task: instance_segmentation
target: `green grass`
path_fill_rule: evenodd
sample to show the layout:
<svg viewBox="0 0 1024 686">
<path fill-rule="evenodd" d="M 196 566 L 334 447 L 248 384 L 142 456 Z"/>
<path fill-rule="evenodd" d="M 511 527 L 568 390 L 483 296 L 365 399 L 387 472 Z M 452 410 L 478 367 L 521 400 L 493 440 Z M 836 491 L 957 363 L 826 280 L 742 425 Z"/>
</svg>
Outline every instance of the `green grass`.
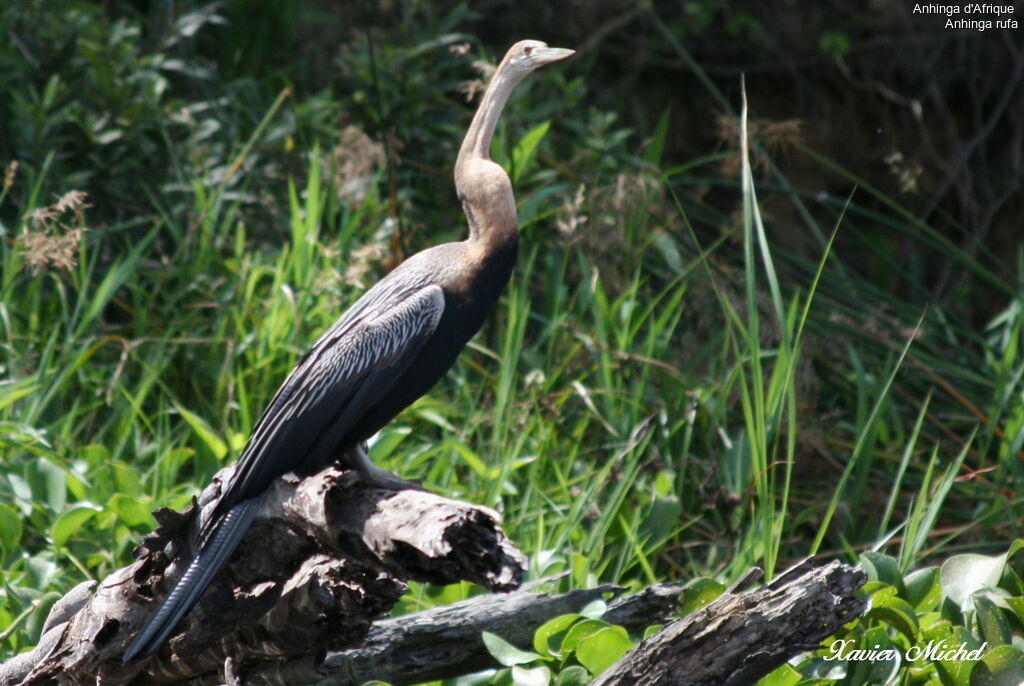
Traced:
<svg viewBox="0 0 1024 686">
<path fill-rule="evenodd" d="M 772 573 L 809 554 L 859 561 L 864 554 L 890 555 L 900 578 L 965 553 L 1002 555 L 1019 532 L 1024 428 L 1021 273 L 1009 281 L 870 185 L 808 147 L 798 153 L 851 181 L 850 195 L 811 206 L 812 193 L 790 183 L 776 168 L 761 176 L 751 168 L 744 102 L 737 148 L 692 161 L 667 158 L 668 111 L 646 132 L 626 132 L 611 113 L 579 106 L 584 88 L 570 63 L 530 82 L 510 105 L 494 154 L 515 176 L 524 245 L 517 270 L 492 318 L 439 386 L 381 431 L 370 451 L 376 461 L 437 491 L 501 509 L 510 535 L 530 555 L 533 577 L 569 569 L 564 587 L 606 581 L 635 585 L 708 576 L 726 583 L 756 563 Z M 323 96 L 284 91 L 276 84 L 232 83 L 246 98 L 197 102 L 196 113 L 215 102 L 219 129 L 185 145 L 166 122 L 167 177 L 158 185 L 139 174 L 127 218 L 105 199 L 46 223 L 55 236 L 83 225 L 74 268 L 29 269 L 18 235 L 34 226 L 32 212 L 53 205 L 55 153 L 24 164 L 0 197 L 8 234 L 0 244 L 0 529 L 2 653 L 14 654 L 35 642 L 49 603 L 82 578 L 100 578 L 126 561 L 157 506 L 179 507 L 242 448 L 251 425 L 299 355 L 362 291 L 351 282 L 373 283 L 398 250 L 460 238 L 463 222 L 446 173 L 468 111 L 449 94 L 468 66 L 448 57 L 427 66 L 423 46 L 409 42 L 367 52 L 355 44 L 349 76 L 360 96 L 347 112 L 368 131 L 396 126 L 410 145 L 401 160 L 363 171 L 361 198 L 343 192 L 337 133 L 324 124 L 336 112 Z M 982 331 L 964 324 L 914 282 L 900 299 L 846 261 L 835 240 L 868 242 L 877 226 L 897 231 L 971 275 L 1006 306 Z M 821 249 L 811 258 L 782 250 L 762 206 L 765 193 L 789 203 Z M 402 610 L 453 600 L 475 590 L 465 585 L 436 589 L 415 585 Z M 731 216 L 703 200 L 707 186 L 739 189 L 739 215 Z M 423 103 L 435 116 L 412 119 L 392 107 L 400 96 Z M 458 12 L 437 20 L 438 35 L 459 25 Z M 739 175 L 722 174 L 721 161 L 739 154 Z M 1001 587 L 1012 596 L 1015 564 L 1011 557 Z M 899 632 L 877 617 L 860 629 Z M 961 611 L 956 626 L 977 629 Z"/>
</svg>

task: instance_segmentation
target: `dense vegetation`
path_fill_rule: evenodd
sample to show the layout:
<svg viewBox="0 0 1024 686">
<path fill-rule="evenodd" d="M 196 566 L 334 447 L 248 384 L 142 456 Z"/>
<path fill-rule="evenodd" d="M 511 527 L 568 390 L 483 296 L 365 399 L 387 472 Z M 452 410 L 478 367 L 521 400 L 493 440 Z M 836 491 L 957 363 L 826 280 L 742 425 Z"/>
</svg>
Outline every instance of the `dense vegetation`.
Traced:
<svg viewBox="0 0 1024 686">
<path fill-rule="evenodd" d="M 580 50 L 577 58 L 534 75 L 513 98 L 493 152 L 517 187 L 524 247 L 517 272 L 494 316 L 441 385 L 383 430 L 371 448 L 376 461 L 439 492 L 498 507 L 538 576 L 569 569 L 564 585 L 698 578 L 696 602 L 756 563 L 772 574 L 810 554 L 863 562 L 872 578 L 873 612 L 843 635 L 862 647 L 989 643 L 982 667 L 971 660 L 848 663 L 845 677 L 820 656 L 778 671 L 770 683 L 974 683 L 986 669 L 1005 678 L 1024 661 L 1024 589 L 1014 542 L 1024 510 L 1019 486 L 1024 470 L 1024 249 L 1006 215 L 1019 204 L 1019 140 L 1020 72 L 1001 80 L 1009 94 L 974 83 L 981 135 L 962 142 L 973 186 L 960 185 L 962 169 L 933 163 L 908 127 L 904 151 L 879 168 L 844 159 L 831 139 L 866 136 L 796 119 L 849 106 L 863 73 L 815 91 L 814 106 L 791 112 L 770 96 L 769 76 L 710 73 L 700 50 L 765 38 L 757 14 L 698 1 L 667 10 L 595 4 L 643 27 L 626 40 L 610 29 L 575 35 L 538 7 L 535 25 L 513 16 L 514 35 L 497 34 L 482 6 L 404 2 L 352 7 L 324 2 L 131 3 L 24 0 L 0 6 L 0 162 L 0 539 L 3 580 L 0 614 L 6 656 L 34 643 L 50 602 L 80 579 L 101 577 L 126 561 L 157 506 L 179 507 L 243 446 L 248 429 L 299 354 L 366 286 L 415 249 L 461 237 L 465 223 L 451 187 L 451 165 L 488 63 L 526 34 Z M 865 29 L 852 19 L 814 13 L 812 62 L 841 73 L 873 66 L 855 51 Z M 539 640 L 536 654 L 513 655 L 492 638 L 492 649 L 519 665 L 494 680 L 541 678 L 547 669 L 580 680 L 603 664 L 582 659 L 571 671 Z M 474 590 L 414 587 L 404 610 L 451 601 Z M 1001 60 L 998 33 L 960 52 Z M 935 149 L 954 158 L 964 134 L 953 126 Z M 961 86 L 954 71 L 935 67 L 927 87 Z M 638 92 L 639 73 L 670 72 Z M 673 70 L 685 71 L 685 94 L 672 89 Z M 751 103 L 741 119 L 742 82 Z"/>
</svg>

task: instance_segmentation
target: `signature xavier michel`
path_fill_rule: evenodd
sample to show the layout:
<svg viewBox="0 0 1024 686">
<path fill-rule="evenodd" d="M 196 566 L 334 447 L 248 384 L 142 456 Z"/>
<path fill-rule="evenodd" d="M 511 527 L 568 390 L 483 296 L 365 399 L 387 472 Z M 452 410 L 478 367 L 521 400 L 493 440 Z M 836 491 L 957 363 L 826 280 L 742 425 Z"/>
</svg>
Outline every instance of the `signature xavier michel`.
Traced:
<svg viewBox="0 0 1024 686">
<path fill-rule="evenodd" d="M 957 646 L 949 646 L 945 640 L 937 641 L 931 640 L 924 646 L 917 645 L 907 648 L 902 657 L 909 662 L 921 660 L 943 661 L 948 660 L 980 660 L 987 649 L 987 642 L 982 643 L 977 649 L 968 650 L 965 642 Z M 822 657 L 827 661 L 839 660 L 854 661 L 890 661 L 899 659 L 899 651 L 894 648 L 881 649 L 879 645 L 875 645 L 873 649 L 853 648 L 856 643 L 856 639 L 835 640 L 828 648 L 829 655 Z"/>
</svg>

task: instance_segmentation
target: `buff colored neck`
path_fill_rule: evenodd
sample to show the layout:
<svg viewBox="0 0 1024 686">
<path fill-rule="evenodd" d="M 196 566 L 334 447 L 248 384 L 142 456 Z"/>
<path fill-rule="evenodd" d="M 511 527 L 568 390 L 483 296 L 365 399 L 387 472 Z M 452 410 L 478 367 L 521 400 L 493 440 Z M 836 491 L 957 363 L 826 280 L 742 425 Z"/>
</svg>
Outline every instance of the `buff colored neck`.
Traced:
<svg viewBox="0 0 1024 686">
<path fill-rule="evenodd" d="M 512 91 L 521 78 L 507 73 L 504 62 L 497 70 L 480 103 L 461 146 L 455 168 L 455 182 L 457 193 L 468 219 L 471 241 L 493 242 L 514 239 L 518 224 L 512 187 L 507 175 L 499 165 L 490 160 L 489 149 L 497 123 Z"/>
</svg>

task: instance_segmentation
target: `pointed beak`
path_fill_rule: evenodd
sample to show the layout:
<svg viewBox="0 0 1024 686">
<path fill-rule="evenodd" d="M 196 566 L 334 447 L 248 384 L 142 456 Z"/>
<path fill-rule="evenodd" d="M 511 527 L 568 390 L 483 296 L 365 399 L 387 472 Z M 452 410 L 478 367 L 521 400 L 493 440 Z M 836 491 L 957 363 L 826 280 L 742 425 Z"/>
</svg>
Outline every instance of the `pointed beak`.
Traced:
<svg viewBox="0 0 1024 686">
<path fill-rule="evenodd" d="M 530 57 L 537 66 L 541 66 L 565 59 L 576 53 L 570 49 L 550 47 L 537 47 L 531 52 Z"/>
</svg>

